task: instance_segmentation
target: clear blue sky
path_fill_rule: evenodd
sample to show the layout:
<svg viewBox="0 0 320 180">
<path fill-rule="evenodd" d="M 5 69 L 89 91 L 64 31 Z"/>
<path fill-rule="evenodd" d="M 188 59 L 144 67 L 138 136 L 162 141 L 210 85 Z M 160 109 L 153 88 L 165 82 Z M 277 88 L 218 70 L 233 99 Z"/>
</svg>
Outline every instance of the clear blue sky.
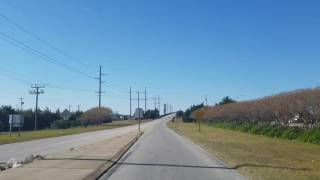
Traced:
<svg viewBox="0 0 320 180">
<path fill-rule="evenodd" d="M 79 60 L 97 68 L 101 64 L 108 75 L 104 77 L 107 82 L 102 88 L 107 92 L 103 97 L 103 104 L 121 113 L 128 113 L 129 109 L 128 92 L 131 85 L 134 92 L 148 88 L 149 98 L 159 94 L 164 102 L 171 103 L 175 109 L 183 109 L 193 104 L 202 102 L 207 94 L 210 103 L 216 102 L 224 96 L 228 95 L 239 100 L 252 99 L 285 91 L 302 88 L 315 87 L 320 84 L 320 1 L 282 0 L 247 1 L 231 0 L 222 1 L 207 0 L 136 0 L 53 0 L 0 0 L 0 13 L 6 15 L 29 31 L 33 33 Z M 29 85 L 9 78 L 4 69 L 16 72 L 33 81 L 43 82 L 64 87 L 89 90 L 90 91 L 74 91 L 46 88 L 44 94 L 40 96 L 40 107 L 48 107 L 54 110 L 66 108 L 70 103 L 74 110 L 78 103 L 84 109 L 97 105 L 97 81 L 85 77 L 56 65 L 51 64 L 0 39 L 0 60 L 1 104 L 17 106 L 19 97 L 25 97 L 26 109 L 34 106 L 34 96 L 28 94 Z M 49 48 L 0 17 L 0 32 L 5 33 L 62 62 L 96 77 L 98 72 L 82 66 Z M 149 99 L 149 105 L 153 107 L 153 100 Z"/>
</svg>

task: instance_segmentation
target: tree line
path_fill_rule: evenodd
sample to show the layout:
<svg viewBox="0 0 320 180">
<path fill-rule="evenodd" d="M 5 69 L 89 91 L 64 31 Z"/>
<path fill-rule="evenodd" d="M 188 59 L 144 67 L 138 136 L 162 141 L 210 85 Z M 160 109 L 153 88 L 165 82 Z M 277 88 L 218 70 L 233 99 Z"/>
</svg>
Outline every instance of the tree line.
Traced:
<svg viewBox="0 0 320 180">
<path fill-rule="evenodd" d="M 68 120 L 64 120 L 59 109 L 53 112 L 48 108 L 42 110 L 38 110 L 38 129 L 59 128 L 67 128 L 80 126 L 97 125 L 104 123 L 112 122 L 112 118 L 113 113 L 111 109 L 104 107 L 99 108 L 92 108 L 85 112 L 80 111 L 72 112 Z M 16 110 L 10 106 L 0 106 L 0 132 L 5 132 L 9 131 L 9 124 L 8 120 L 10 114 L 22 114 L 24 117 L 24 122 L 23 126 L 20 130 L 25 131 L 34 130 L 34 122 L 35 112 L 31 109 L 25 110 L 21 112 Z"/>
<path fill-rule="evenodd" d="M 230 122 L 234 121 L 239 122 L 248 122 L 257 123 L 262 122 L 275 124 L 282 125 L 287 125 L 294 120 L 303 123 L 305 127 L 320 127 L 320 88 L 315 88 L 313 89 L 309 89 L 297 90 L 283 93 L 254 100 L 234 103 L 230 103 L 208 107 L 203 107 L 201 110 L 205 112 L 204 121 L 209 122 Z"/>
</svg>

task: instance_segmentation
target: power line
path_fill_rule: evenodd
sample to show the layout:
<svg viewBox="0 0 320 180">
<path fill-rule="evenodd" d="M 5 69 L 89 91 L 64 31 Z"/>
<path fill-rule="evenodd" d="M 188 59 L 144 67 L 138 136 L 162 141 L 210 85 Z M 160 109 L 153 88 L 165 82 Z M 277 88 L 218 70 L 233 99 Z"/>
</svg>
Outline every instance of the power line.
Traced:
<svg viewBox="0 0 320 180">
<path fill-rule="evenodd" d="M 13 71 L 8 69 L 6 69 L 2 67 L 0 67 L 0 70 L 15 76 L 21 78 L 19 79 L 23 79 L 23 81 L 28 82 L 30 84 L 32 83 L 30 82 L 35 82 L 35 81 L 28 77 L 24 75 Z"/>
<path fill-rule="evenodd" d="M 115 90 L 116 90 L 116 92 L 120 94 L 120 93 L 123 94 L 127 94 L 127 91 L 125 91 L 121 89 L 121 90 L 115 87 L 116 86 L 111 86 L 110 83 L 109 85 L 107 81 L 105 81 L 105 86 L 107 86 L 107 87 L 112 89 Z"/>
<path fill-rule="evenodd" d="M 19 29 L 27 34 L 37 40 L 59 53 L 63 55 L 69 59 L 70 59 L 80 64 L 85 67 L 90 69 L 96 71 L 96 69 L 89 65 L 80 61 L 80 60 L 74 58 L 64 51 L 60 49 L 59 49 L 50 43 L 44 40 L 37 35 L 29 31 L 25 28 L 11 19 L 7 16 L 3 15 L 5 14 L 0 13 L 0 17 L 1 17 L 18 28 Z"/>
<path fill-rule="evenodd" d="M 59 86 L 48 84 L 46 84 L 48 89 L 49 88 L 50 88 L 62 90 L 73 91 L 88 92 L 94 92 L 94 90 L 87 89 L 75 88 L 65 87 Z"/>
<path fill-rule="evenodd" d="M 43 59 L 48 62 L 61 66 L 71 71 L 76 72 L 80 74 L 89 78 L 95 78 L 83 72 L 69 66 L 43 53 L 21 42 L 4 33 L 0 32 L 0 35 L 1 35 L 7 38 L 4 38 L 0 36 L 0 39 L 1 39 L 11 44 L 24 50 L 25 51 L 30 53 Z M 114 86 L 110 86 L 109 84 L 109 87 L 115 88 Z M 63 88 L 56 87 L 54 88 L 61 89 Z M 116 86 L 119 87 L 121 86 Z M 122 90 L 121 92 L 123 92 Z"/>
<path fill-rule="evenodd" d="M 2 71 L 3 76 L 8 77 L 15 80 L 25 84 L 27 84 L 29 85 L 35 82 L 39 82 L 32 79 L 30 78 L 25 75 L 0 67 L 0 74 L 2 70 L 3 71 L 8 73 L 11 75 L 5 74 Z M 38 83 L 45 84 L 47 88 L 59 89 L 62 90 L 75 91 L 90 92 L 94 92 L 94 90 L 86 89 L 77 88 L 65 87 L 54 85 L 50 83 L 46 83 L 40 82 Z M 12 76 L 13 75 L 15 76 Z"/>
<path fill-rule="evenodd" d="M 25 51 L 30 53 L 41 58 L 42 59 L 53 64 L 58 65 L 70 71 L 77 72 L 75 73 L 81 74 L 81 75 L 91 79 L 94 79 L 94 77 L 83 72 L 68 65 L 61 62 L 56 59 L 49 56 L 37 50 L 22 42 L 2 32 L 0 32 L 0 35 L 2 35 L 3 37 L 0 36 L 0 39 L 1 39 L 11 44 L 24 50 Z M 4 37 L 6 38 L 3 38 Z"/>
</svg>

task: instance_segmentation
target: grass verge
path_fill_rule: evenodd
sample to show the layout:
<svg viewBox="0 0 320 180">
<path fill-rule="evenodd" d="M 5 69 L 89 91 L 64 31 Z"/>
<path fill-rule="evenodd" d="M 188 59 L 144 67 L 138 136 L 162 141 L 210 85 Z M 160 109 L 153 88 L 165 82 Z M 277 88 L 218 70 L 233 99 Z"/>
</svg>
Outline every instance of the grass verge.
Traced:
<svg viewBox="0 0 320 180">
<path fill-rule="evenodd" d="M 259 180 L 280 180 L 284 179 L 297 180 L 302 180 L 307 179 L 314 180 L 320 180 L 320 146 L 318 145 L 311 144 L 294 141 L 270 138 L 258 135 L 249 134 L 225 129 L 210 127 L 205 125 L 201 126 L 201 133 L 198 132 L 197 124 L 178 122 L 176 123 L 169 123 L 168 126 L 175 131 L 191 140 L 205 149 L 213 155 L 219 158 L 241 173 L 241 174 L 250 179 Z"/>
<path fill-rule="evenodd" d="M 110 129 L 136 124 L 136 122 L 126 122 L 128 123 L 122 122 L 116 122 L 105 125 L 98 126 L 84 127 L 80 127 L 64 129 L 54 129 L 42 130 L 32 131 L 22 132 L 20 138 L 16 132 L 12 133 L 12 137 L 11 135 L 10 137 L 8 133 L 4 133 L 0 134 L 0 145 L 3 144 L 13 143 L 18 142 L 34 140 L 40 139 L 47 138 L 62 136 L 76 134 L 95 131 Z"/>
</svg>

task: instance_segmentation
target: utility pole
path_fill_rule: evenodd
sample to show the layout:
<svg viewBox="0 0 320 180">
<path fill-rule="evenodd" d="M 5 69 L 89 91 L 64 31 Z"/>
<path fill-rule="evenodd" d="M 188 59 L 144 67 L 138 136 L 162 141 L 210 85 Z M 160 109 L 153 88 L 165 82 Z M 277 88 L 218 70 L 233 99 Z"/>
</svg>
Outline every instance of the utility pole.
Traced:
<svg viewBox="0 0 320 180">
<path fill-rule="evenodd" d="M 145 97 L 144 99 L 145 103 L 145 113 L 147 110 L 147 91 L 146 87 L 144 93 Z"/>
<path fill-rule="evenodd" d="M 77 111 L 80 112 L 80 105 L 78 103 L 77 107 Z"/>
<path fill-rule="evenodd" d="M 132 116 L 132 90 L 130 86 L 130 92 L 129 90 L 130 98 L 130 119 Z"/>
<path fill-rule="evenodd" d="M 20 110 L 22 113 L 23 109 L 23 105 L 24 105 L 23 99 L 25 99 L 21 97 L 20 99 L 19 97 L 20 103 Z"/>
<path fill-rule="evenodd" d="M 23 99 L 25 99 L 21 97 L 19 98 L 20 102 L 20 113 L 21 117 L 23 114 L 23 103 L 24 105 Z M 20 131 L 21 128 L 19 124 L 18 131 L 19 131 L 18 135 L 20 138 L 21 135 L 20 133 L 21 129 Z M 11 130 L 10 131 L 10 136 L 11 134 Z M 11 124 L 10 127 L 11 128 Z"/>
<path fill-rule="evenodd" d="M 205 105 L 208 106 L 208 99 L 206 94 L 205 99 Z"/>
<path fill-rule="evenodd" d="M 101 108 L 101 99 L 102 93 L 106 93 L 104 92 L 102 92 L 101 88 L 101 84 L 106 82 L 104 81 L 102 81 L 102 75 L 106 75 L 102 73 L 102 67 L 100 64 L 99 73 L 99 78 L 95 78 L 99 81 L 99 91 L 97 92 L 99 97 L 99 108 Z"/>
<path fill-rule="evenodd" d="M 38 106 L 38 98 L 39 94 L 43 94 L 45 92 L 42 89 L 46 87 L 44 85 L 34 84 L 30 86 L 32 87 L 31 88 L 35 90 L 29 90 L 30 95 L 31 94 L 35 94 L 36 96 L 36 102 L 35 117 L 34 126 L 34 130 L 37 130 L 37 126 L 38 122 L 37 122 Z"/>
<path fill-rule="evenodd" d="M 68 105 L 68 109 L 70 113 L 71 111 L 71 105 Z"/>
<path fill-rule="evenodd" d="M 155 97 L 153 98 L 154 102 L 154 110 L 158 109 L 157 108 L 157 97 Z"/>
<path fill-rule="evenodd" d="M 161 111 L 161 105 L 160 101 L 161 99 L 159 95 L 157 99 L 158 101 L 157 105 L 158 103 L 158 108 L 160 114 Z"/>
<path fill-rule="evenodd" d="M 137 93 L 138 97 L 138 116 L 139 126 L 138 124 L 139 128 L 139 133 L 140 131 L 140 125 L 141 121 L 140 114 L 141 116 L 140 112 L 141 114 L 140 109 L 140 93 L 142 93 L 138 91 Z"/>
</svg>

